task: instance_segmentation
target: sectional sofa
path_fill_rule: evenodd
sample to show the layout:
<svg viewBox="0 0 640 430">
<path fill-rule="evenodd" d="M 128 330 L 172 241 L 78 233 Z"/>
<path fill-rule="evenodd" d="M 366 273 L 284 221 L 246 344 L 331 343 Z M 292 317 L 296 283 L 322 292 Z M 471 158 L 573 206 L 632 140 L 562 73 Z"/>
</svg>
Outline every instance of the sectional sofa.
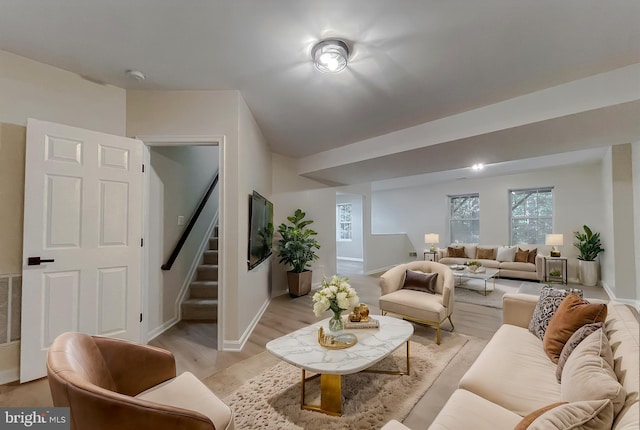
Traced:
<svg viewBox="0 0 640 430">
<path fill-rule="evenodd" d="M 471 260 L 478 260 L 484 267 L 491 268 L 499 269 L 498 277 L 516 278 L 537 281 L 544 281 L 543 255 L 549 251 L 549 247 L 532 245 L 517 245 L 509 247 L 507 246 L 472 244 L 453 244 L 446 248 L 437 250 L 437 254 L 438 262 L 448 265 L 457 264 L 464 264 Z M 516 259 L 518 250 L 533 252 L 526 261 L 517 261 Z"/>
<path fill-rule="evenodd" d="M 608 385 L 600 381 L 603 352 L 590 359 L 587 348 L 581 348 L 589 337 L 578 344 L 567 360 L 559 383 L 556 374 L 557 367 L 544 352 L 543 341 L 527 330 L 539 297 L 525 294 L 505 294 L 503 306 L 503 324 L 460 381 L 458 386 L 430 426 L 428 430 L 449 430 L 552 429 L 563 428 L 633 430 L 640 428 L 640 406 L 639 401 L 640 367 L 639 326 L 636 317 L 629 308 L 622 304 L 609 303 L 604 328 L 592 334 L 606 337 L 610 360 L 613 365 L 609 383 L 619 387 L 613 391 L 600 392 L 600 388 Z M 557 426 L 552 420 L 559 413 L 551 411 L 532 423 L 524 423 L 522 418 L 539 409 L 561 401 L 568 401 L 562 410 L 581 409 L 574 415 L 560 415 L 560 422 Z M 389 421 L 382 430 L 404 430 L 409 429 L 397 421 Z M 582 359 L 597 363 L 595 373 L 589 373 Z M 591 413 L 593 418 L 585 417 L 583 413 Z M 601 345 L 596 351 L 605 351 Z M 570 376 L 568 368 L 574 369 Z"/>
</svg>

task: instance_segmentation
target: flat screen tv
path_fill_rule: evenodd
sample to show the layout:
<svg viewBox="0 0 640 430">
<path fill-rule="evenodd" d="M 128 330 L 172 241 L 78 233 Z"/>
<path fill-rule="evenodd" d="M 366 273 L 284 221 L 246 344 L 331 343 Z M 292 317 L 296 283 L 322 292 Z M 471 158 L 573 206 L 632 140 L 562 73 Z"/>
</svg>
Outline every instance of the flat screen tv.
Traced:
<svg viewBox="0 0 640 430">
<path fill-rule="evenodd" d="M 249 208 L 249 233 L 248 256 L 248 269 L 251 270 L 272 254 L 274 225 L 273 224 L 273 204 L 254 190 L 250 197 Z"/>
</svg>

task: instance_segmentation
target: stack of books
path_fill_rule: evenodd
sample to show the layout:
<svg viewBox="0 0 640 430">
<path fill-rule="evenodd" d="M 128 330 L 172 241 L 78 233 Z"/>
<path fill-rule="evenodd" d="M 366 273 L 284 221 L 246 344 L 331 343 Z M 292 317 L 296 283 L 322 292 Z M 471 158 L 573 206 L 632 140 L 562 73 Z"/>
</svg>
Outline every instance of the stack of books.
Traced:
<svg viewBox="0 0 640 430">
<path fill-rule="evenodd" d="M 379 328 L 379 321 L 375 319 L 370 317 L 368 321 L 364 322 L 356 322 L 350 321 L 347 317 L 347 320 L 343 323 L 345 329 L 362 329 Z"/>
</svg>

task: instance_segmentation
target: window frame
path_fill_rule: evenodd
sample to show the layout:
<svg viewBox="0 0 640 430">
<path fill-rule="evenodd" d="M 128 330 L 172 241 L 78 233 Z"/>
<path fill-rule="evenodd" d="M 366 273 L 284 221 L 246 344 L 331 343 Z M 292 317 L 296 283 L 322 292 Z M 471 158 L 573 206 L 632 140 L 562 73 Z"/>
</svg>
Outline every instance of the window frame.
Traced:
<svg viewBox="0 0 640 430">
<path fill-rule="evenodd" d="M 508 189 L 509 215 L 509 242 L 511 246 L 518 245 L 545 245 L 544 235 L 553 233 L 554 203 L 554 186 L 545 186 L 543 187 L 537 187 L 513 189 Z M 514 217 L 514 193 L 528 193 L 530 195 L 521 200 L 519 204 L 525 203 L 531 194 L 538 194 L 543 193 L 549 193 L 551 197 L 551 216 L 541 216 L 539 213 L 535 216 L 528 216 Z M 535 219 L 536 221 L 548 219 L 549 231 L 537 232 L 536 237 L 538 239 L 542 238 L 542 243 L 525 243 L 523 242 L 515 243 L 514 236 L 514 220 L 518 220 L 529 219 Z M 536 222 L 536 226 L 540 226 L 540 222 Z"/>
<path fill-rule="evenodd" d="M 449 204 L 448 205 L 449 229 L 449 235 L 450 243 L 472 243 L 479 242 L 480 230 L 480 193 L 468 193 L 465 194 L 448 195 Z M 474 242 L 460 242 L 453 237 L 454 233 L 454 229 L 452 225 L 452 221 L 469 221 L 473 223 L 473 221 L 477 221 L 477 230 L 476 234 L 478 239 Z M 453 218 L 453 202 L 458 199 L 462 199 L 463 198 L 473 198 L 477 199 L 478 213 L 477 218 Z"/>
<path fill-rule="evenodd" d="M 336 203 L 336 242 L 349 242 L 353 241 L 353 203 Z M 340 208 L 342 207 L 349 207 L 349 221 L 341 221 L 341 215 Z M 350 227 L 348 230 L 349 238 L 342 238 L 342 234 L 343 230 L 342 225 L 347 223 Z"/>
</svg>

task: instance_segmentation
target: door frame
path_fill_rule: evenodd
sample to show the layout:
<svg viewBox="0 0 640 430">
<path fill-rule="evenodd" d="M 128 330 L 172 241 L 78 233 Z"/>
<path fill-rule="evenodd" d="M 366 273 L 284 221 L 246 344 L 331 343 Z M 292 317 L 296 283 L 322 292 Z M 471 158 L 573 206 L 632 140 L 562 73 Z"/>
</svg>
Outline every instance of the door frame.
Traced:
<svg viewBox="0 0 640 430">
<path fill-rule="evenodd" d="M 143 158 L 147 173 L 150 166 L 150 147 L 173 146 L 218 146 L 218 160 L 219 178 L 218 182 L 219 208 L 223 208 L 225 198 L 223 193 L 225 180 L 224 169 L 225 149 L 225 135 L 199 135 L 195 136 L 183 135 L 141 135 L 135 137 L 143 142 Z M 219 285 L 218 296 L 217 349 L 221 351 L 223 346 L 224 320 L 225 274 L 224 253 L 219 253 L 218 272 Z M 143 263 L 141 293 L 142 311 L 144 315 L 148 315 L 149 293 L 149 273 L 151 269 L 149 262 L 149 247 L 143 247 Z M 150 179 L 146 173 L 143 178 L 143 237 L 151 237 L 149 217 L 154 216 L 150 211 Z M 148 318 L 143 318 L 141 330 L 144 343 L 148 342 L 147 336 L 148 332 Z M 219 210 L 219 230 L 224 232 L 224 211 Z M 218 237 L 219 249 L 224 249 L 224 233 Z M 163 331 L 165 331 L 170 327 L 166 327 Z"/>
</svg>

